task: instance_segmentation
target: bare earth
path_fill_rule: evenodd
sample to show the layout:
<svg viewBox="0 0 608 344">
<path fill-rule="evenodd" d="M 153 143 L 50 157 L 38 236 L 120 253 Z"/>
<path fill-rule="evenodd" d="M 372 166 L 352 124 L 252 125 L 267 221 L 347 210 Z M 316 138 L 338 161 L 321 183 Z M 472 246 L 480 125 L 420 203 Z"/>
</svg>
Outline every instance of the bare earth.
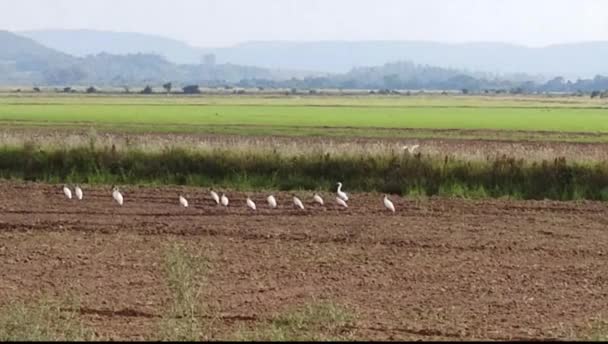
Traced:
<svg viewBox="0 0 608 344">
<path fill-rule="evenodd" d="M 211 338 L 227 340 L 238 326 L 252 327 L 285 310 L 319 299 L 347 306 L 357 317 L 353 330 L 356 339 L 402 339 L 514 339 L 567 338 L 584 330 L 592 319 L 605 316 L 608 293 L 608 205 L 596 202 L 495 201 L 472 201 L 452 199 L 418 200 L 392 197 L 397 210 L 395 215 L 383 209 L 381 194 L 352 194 L 348 209 L 339 209 L 332 194 L 325 194 L 326 208 L 312 205 L 312 194 L 299 194 L 308 209 L 300 212 L 292 207 L 291 194 L 276 193 L 280 209 L 269 210 L 265 202 L 267 194 L 257 193 L 252 197 L 259 207 L 256 213 L 245 207 L 245 194 L 228 192 L 231 202 L 227 209 L 213 205 L 206 189 L 184 188 L 124 188 L 125 205 L 120 207 L 112 201 L 110 187 L 84 187 L 84 201 L 66 200 L 61 191 L 62 186 L 0 181 L 0 306 L 13 299 L 27 299 L 41 290 L 59 296 L 70 290 L 79 294 L 82 304 L 80 315 L 104 339 L 142 339 L 153 331 L 169 297 L 162 269 L 162 253 L 167 242 L 178 241 L 192 248 L 201 248 L 212 264 L 203 300 L 221 317 Z M 185 190 L 192 207 L 186 210 L 178 206 L 177 192 Z"/>
</svg>

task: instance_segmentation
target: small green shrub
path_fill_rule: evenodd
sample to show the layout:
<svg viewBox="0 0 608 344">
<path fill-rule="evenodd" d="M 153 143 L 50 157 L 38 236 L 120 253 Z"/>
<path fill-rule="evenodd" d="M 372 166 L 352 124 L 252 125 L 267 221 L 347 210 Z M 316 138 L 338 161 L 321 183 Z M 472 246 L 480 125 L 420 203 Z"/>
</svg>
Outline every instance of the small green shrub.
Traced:
<svg viewBox="0 0 608 344">
<path fill-rule="evenodd" d="M 327 341 L 352 340 L 350 332 L 350 327 L 352 327 L 355 317 L 344 308 L 332 303 L 315 303 L 306 305 L 301 309 L 295 310 L 280 314 L 272 319 L 269 325 L 259 327 L 252 330 L 242 330 L 237 333 L 237 340 L 246 341 Z"/>
</svg>

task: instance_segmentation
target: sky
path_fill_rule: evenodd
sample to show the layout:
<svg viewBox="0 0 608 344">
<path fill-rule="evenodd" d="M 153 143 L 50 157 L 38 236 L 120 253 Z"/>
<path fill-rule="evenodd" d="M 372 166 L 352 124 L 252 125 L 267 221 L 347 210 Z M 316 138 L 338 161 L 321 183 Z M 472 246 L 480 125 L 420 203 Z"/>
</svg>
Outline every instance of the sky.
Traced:
<svg viewBox="0 0 608 344">
<path fill-rule="evenodd" d="M 181 40 L 198 47 L 220 47 L 248 41 L 273 40 L 291 41 L 354 40 L 419 40 L 454 43 L 491 41 L 536 46 L 571 42 L 608 40 L 608 0 L 332 0 L 94 0 L 0 0 L 0 29 L 19 31 L 41 29 L 90 29 L 157 34 Z"/>
</svg>

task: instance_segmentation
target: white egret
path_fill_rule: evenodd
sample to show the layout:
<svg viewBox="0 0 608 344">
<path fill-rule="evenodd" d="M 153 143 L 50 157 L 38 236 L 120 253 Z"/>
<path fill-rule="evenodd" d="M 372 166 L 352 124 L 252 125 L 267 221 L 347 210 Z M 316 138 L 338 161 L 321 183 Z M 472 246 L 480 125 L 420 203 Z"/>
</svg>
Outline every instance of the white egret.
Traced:
<svg viewBox="0 0 608 344">
<path fill-rule="evenodd" d="M 298 197 L 294 196 L 293 197 L 293 201 L 295 206 L 303 210 L 304 210 L 304 206 L 300 199 Z"/>
<path fill-rule="evenodd" d="M 338 187 L 337 192 L 338 197 L 345 201 L 348 201 L 348 196 L 345 192 L 341 191 L 342 185 L 342 183 L 340 182 L 337 183 Z"/>
<path fill-rule="evenodd" d="M 222 194 L 221 199 L 221 204 L 226 207 L 228 206 L 229 202 L 229 200 L 225 194 Z"/>
<path fill-rule="evenodd" d="M 255 211 L 256 210 L 256 206 L 254 202 L 248 197 L 247 198 L 246 202 L 248 207 Z"/>
<path fill-rule="evenodd" d="M 113 191 L 112 195 L 116 202 L 121 206 L 123 205 L 123 197 L 118 188 L 118 187 L 113 186 Z"/>
<path fill-rule="evenodd" d="M 63 191 L 65 195 L 68 199 L 72 199 L 72 194 L 70 189 L 65 185 L 63 187 Z"/>
<path fill-rule="evenodd" d="M 403 149 L 408 151 L 411 154 L 413 154 L 418 147 L 419 149 L 419 144 L 415 144 L 417 145 L 405 145 L 403 148 Z"/>
<path fill-rule="evenodd" d="M 179 201 L 180 205 L 184 207 L 185 208 L 189 207 L 188 206 L 188 202 L 186 198 L 181 195 L 179 195 Z"/>
<path fill-rule="evenodd" d="M 220 204 L 220 200 L 218 195 L 215 191 L 211 190 L 210 192 L 211 196 L 216 203 L 216 204 Z"/>
<path fill-rule="evenodd" d="M 342 199 L 340 197 L 336 197 L 336 202 L 343 207 L 348 208 L 348 206 L 346 202 Z"/>
<path fill-rule="evenodd" d="M 78 186 L 80 185 L 76 185 L 75 188 L 75 194 L 78 200 L 82 200 L 83 198 L 83 194 L 82 189 Z"/>
<path fill-rule="evenodd" d="M 321 205 L 324 205 L 324 201 L 323 200 L 318 194 L 314 194 L 313 198 L 314 202 L 315 202 Z"/>
<path fill-rule="evenodd" d="M 277 202 L 274 196 L 273 195 L 269 195 L 271 196 L 268 196 L 267 201 L 269 206 L 274 209 L 275 208 L 277 207 Z"/>
<path fill-rule="evenodd" d="M 395 212 L 395 208 L 392 202 L 392 201 L 389 200 L 387 195 L 384 195 L 384 201 L 383 199 L 384 205 L 385 207 L 390 210 L 394 213 Z"/>
</svg>

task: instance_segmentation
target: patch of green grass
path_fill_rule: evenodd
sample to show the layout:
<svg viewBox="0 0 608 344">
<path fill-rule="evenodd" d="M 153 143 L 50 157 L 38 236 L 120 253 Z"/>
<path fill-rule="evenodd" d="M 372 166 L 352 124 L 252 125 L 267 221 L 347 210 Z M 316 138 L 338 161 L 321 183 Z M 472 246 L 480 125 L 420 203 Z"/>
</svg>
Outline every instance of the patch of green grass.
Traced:
<svg viewBox="0 0 608 344">
<path fill-rule="evenodd" d="M 333 303 L 314 303 L 305 305 L 302 309 L 293 310 L 277 316 L 272 319 L 268 325 L 263 325 L 251 330 L 239 330 L 236 335 L 236 340 L 245 341 L 347 341 L 353 339 L 351 331 L 355 318 L 347 309 Z"/>
<path fill-rule="evenodd" d="M 53 300 L 43 295 L 39 300 L 28 302 L 24 302 L 18 301 L 12 302 L 0 309 L 0 341 L 89 341 L 95 339 L 94 332 L 86 327 L 81 321 L 77 312 L 78 306 L 73 299 L 69 298 L 59 301 Z"/>
<path fill-rule="evenodd" d="M 430 106 L 410 107 L 337 106 L 278 106 L 224 105 L 108 105 L 102 104 L 18 105 L 2 104 L 0 108 L 0 122 L 45 123 L 57 125 L 82 124 L 99 124 L 119 127 L 123 125 L 141 125 L 148 129 L 155 128 L 161 130 L 165 126 L 214 126 L 218 127 L 235 125 L 248 126 L 346 128 L 394 128 L 445 129 L 482 129 L 583 132 L 608 132 L 608 110 L 593 108 L 557 108 L 545 109 L 541 108 L 453 107 L 434 107 Z"/>
<path fill-rule="evenodd" d="M 159 327 L 158 335 L 160 340 L 181 341 L 199 341 L 204 339 L 205 325 L 201 319 L 205 312 L 205 308 L 200 296 L 204 286 L 208 262 L 202 255 L 193 255 L 182 245 L 172 243 L 164 254 L 164 270 L 168 287 L 171 293 L 171 299 L 167 312 L 163 314 Z"/>
</svg>

